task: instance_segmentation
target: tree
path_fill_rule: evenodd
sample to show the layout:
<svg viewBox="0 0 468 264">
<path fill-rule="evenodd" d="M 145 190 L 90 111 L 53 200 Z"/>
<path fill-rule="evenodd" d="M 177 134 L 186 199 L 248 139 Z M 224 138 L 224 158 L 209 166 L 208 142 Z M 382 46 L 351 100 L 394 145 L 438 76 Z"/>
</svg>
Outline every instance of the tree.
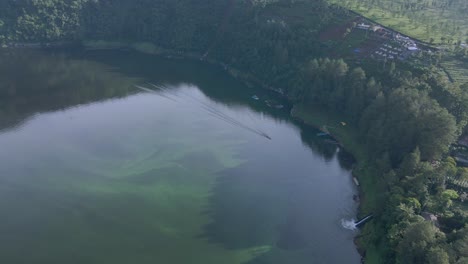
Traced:
<svg viewBox="0 0 468 264">
<path fill-rule="evenodd" d="M 442 192 L 442 196 L 444 199 L 448 199 L 452 200 L 460 198 L 459 197 L 458 193 L 454 190 L 449 189 Z"/>
<path fill-rule="evenodd" d="M 15 17 L 14 34 L 14 38 L 23 41 L 45 41 L 68 40 L 76 38 L 79 33 L 81 11 L 84 5 L 89 0 L 71 0 L 67 1 L 53 0 L 36 0 L 34 1 L 26 1 L 19 5 L 11 5 L 17 7 L 19 10 L 10 10 Z"/>
<path fill-rule="evenodd" d="M 389 69 L 390 74 L 393 74 L 395 72 L 396 66 L 394 61 L 392 61 L 392 62 Z"/>
<path fill-rule="evenodd" d="M 451 207 L 454 199 L 458 199 L 459 195 L 458 194 L 455 190 L 451 190 L 449 189 L 441 192 L 435 197 L 436 205 L 437 206 L 433 209 L 442 214 L 444 214 L 449 211 L 450 207 Z"/>
<path fill-rule="evenodd" d="M 402 177 L 413 175 L 416 173 L 419 168 L 420 162 L 421 157 L 420 159 L 421 154 L 419 150 L 419 147 L 415 147 L 417 148 L 411 153 L 406 155 L 401 164 L 398 171 L 398 174 Z"/>
<path fill-rule="evenodd" d="M 398 246 L 397 253 L 397 259 L 398 263 L 406 263 L 419 264 L 428 263 L 427 255 L 426 255 L 429 249 L 445 238 L 444 234 L 439 231 L 431 222 L 424 221 L 415 223 L 409 226 L 404 233 L 404 236 Z M 438 250 L 431 254 L 437 254 L 441 253 Z"/>
<path fill-rule="evenodd" d="M 468 257 L 463 257 L 459 259 L 456 261 L 456 264 L 468 264 Z"/>
<path fill-rule="evenodd" d="M 446 251 L 440 247 L 432 247 L 427 253 L 426 255 L 426 259 L 428 264 L 449 264 L 449 257 Z"/>
</svg>

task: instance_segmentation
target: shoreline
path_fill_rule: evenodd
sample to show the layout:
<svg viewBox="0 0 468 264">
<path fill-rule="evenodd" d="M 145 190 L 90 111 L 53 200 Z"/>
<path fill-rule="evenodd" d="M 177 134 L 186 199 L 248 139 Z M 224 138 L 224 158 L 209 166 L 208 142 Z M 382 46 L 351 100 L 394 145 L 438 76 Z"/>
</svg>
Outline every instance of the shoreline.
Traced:
<svg viewBox="0 0 468 264">
<path fill-rule="evenodd" d="M 309 126 L 319 129 L 324 125 L 330 126 L 330 122 L 337 127 L 330 129 L 329 136 L 338 142 L 339 146 L 352 155 L 355 160 L 355 164 L 351 171 L 351 177 L 359 179 L 359 185 L 356 187 L 358 191 L 359 203 L 357 213 L 358 216 L 363 216 L 371 213 L 374 208 L 376 194 L 371 190 L 375 184 L 372 180 L 368 165 L 368 158 L 362 146 L 357 141 L 355 128 L 349 125 L 339 127 L 336 125 L 342 122 L 340 115 L 322 111 L 318 105 L 309 107 L 305 107 L 300 105 L 295 105 L 291 110 L 290 116 L 295 120 Z M 362 263 L 364 263 L 368 254 L 372 256 L 370 261 L 365 263 L 380 263 L 380 254 L 377 248 L 366 246 L 365 237 L 373 231 L 369 223 L 361 229 L 360 233 L 354 237 L 354 241 L 356 248 L 362 259 Z"/>
<path fill-rule="evenodd" d="M 152 43 L 146 42 L 140 42 L 132 43 L 108 41 L 96 40 L 86 40 L 81 42 L 81 46 L 86 50 L 92 51 L 93 50 L 131 50 L 147 54 L 155 55 L 170 59 L 186 59 L 204 62 L 221 68 L 227 72 L 232 77 L 242 82 L 248 87 L 260 86 L 263 89 L 273 91 L 283 98 L 288 99 L 282 88 L 275 87 L 263 82 L 251 74 L 244 72 L 226 63 L 209 58 L 206 54 L 204 55 L 200 53 L 192 52 L 186 52 L 173 50 L 160 47 Z"/>
</svg>

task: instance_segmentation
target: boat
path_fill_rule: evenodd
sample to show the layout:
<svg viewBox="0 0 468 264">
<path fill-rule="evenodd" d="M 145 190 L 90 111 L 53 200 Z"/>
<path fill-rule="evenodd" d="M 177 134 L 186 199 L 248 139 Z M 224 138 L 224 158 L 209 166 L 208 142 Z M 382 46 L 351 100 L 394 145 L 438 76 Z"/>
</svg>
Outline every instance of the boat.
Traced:
<svg viewBox="0 0 468 264">
<path fill-rule="evenodd" d="M 276 104 L 274 107 L 274 108 L 279 109 L 281 109 L 285 107 L 281 104 Z"/>
<path fill-rule="evenodd" d="M 360 185 L 359 182 L 356 177 L 353 177 L 353 180 L 357 187 L 358 186 Z"/>
</svg>

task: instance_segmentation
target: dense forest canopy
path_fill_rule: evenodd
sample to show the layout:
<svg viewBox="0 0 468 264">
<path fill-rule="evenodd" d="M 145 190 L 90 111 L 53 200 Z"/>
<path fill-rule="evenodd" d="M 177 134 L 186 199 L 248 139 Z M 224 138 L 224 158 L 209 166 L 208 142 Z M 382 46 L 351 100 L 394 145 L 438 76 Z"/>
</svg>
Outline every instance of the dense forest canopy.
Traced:
<svg viewBox="0 0 468 264">
<path fill-rule="evenodd" d="M 145 43 L 156 49 L 170 50 L 178 54 L 195 55 L 200 58 L 220 62 L 238 75 L 246 77 L 249 81 L 281 92 L 295 104 L 305 106 L 318 105 L 343 116 L 360 134 L 359 143 L 365 147 L 369 160 L 362 161 L 378 183 L 375 187 L 381 194 L 378 203 L 387 205 L 374 208 L 376 219 L 364 232 L 372 234 L 362 238 L 364 246 L 378 245 L 384 263 L 468 263 L 468 233 L 466 212 L 452 203 L 460 196 L 452 179 L 468 179 L 468 170 L 457 166 L 453 158 L 447 156 L 448 149 L 466 129 L 468 118 L 468 85 L 449 82 L 430 67 L 416 69 L 406 64 L 394 63 L 381 67 L 334 58 L 328 52 L 340 44 L 320 41 L 320 33 L 338 21 L 353 18 L 353 13 L 322 0 L 79 0 L 10 0 L 0 2 L 0 40 L 6 44 L 15 43 L 100 40 L 123 43 Z M 440 216 L 440 226 L 436 227 L 421 216 L 424 211 Z M 411 10 L 428 1 L 418 1 L 409 6 Z M 393 3 L 403 10 L 404 5 Z"/>
</svg>

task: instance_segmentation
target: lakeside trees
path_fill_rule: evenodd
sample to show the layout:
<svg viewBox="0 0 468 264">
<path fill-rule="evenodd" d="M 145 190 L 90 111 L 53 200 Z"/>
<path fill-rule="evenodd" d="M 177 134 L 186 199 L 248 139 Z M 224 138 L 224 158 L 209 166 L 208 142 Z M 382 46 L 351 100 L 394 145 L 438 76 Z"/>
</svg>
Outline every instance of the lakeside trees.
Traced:
<svg viewBox="0 0 468 264">
<path fill-rule="evenodd" d="M 320 104 L 349 116 L 354 122 L 358 123 L 361 132 L 370 152 L 376 155 L 382 155 L 387 152 L 394 166 L 400 163 L 404 156 L 419 146 L 422 159 L 427 160 L 439 159 L 447 151 L 449 146 L 457 137 L 457 124 L 454 117 L 435 100 L 431 98 L 427 91 L 419 90 L 417 86 L 430 85 L 421 81 L 416 84 L 403 84 L 399 87 L 391 89 L 379 83 L 372 77 L 367 77 L 363 69 L 358 67 L 350 70 L 347 64 L 343 60 L 314 59 L 307 63 L 304 69 L 307 82 L 303 88 L 292 94 L 306 104 L 311 103 Z M 468 113 L 463 110 L 464 114 Z"/>
<path fill-rule="evenodd" d="M 51 41 L 76 39 L 79 33 L 81 10 L 83 6 L 88 0 L 30 0 L 23 0 L 13 1 L 3 1 L 0 5 L 0 16 L 3 21 L 3 30 L 0 28 L 9 39 L 17 41 Z"/>
</svg>

